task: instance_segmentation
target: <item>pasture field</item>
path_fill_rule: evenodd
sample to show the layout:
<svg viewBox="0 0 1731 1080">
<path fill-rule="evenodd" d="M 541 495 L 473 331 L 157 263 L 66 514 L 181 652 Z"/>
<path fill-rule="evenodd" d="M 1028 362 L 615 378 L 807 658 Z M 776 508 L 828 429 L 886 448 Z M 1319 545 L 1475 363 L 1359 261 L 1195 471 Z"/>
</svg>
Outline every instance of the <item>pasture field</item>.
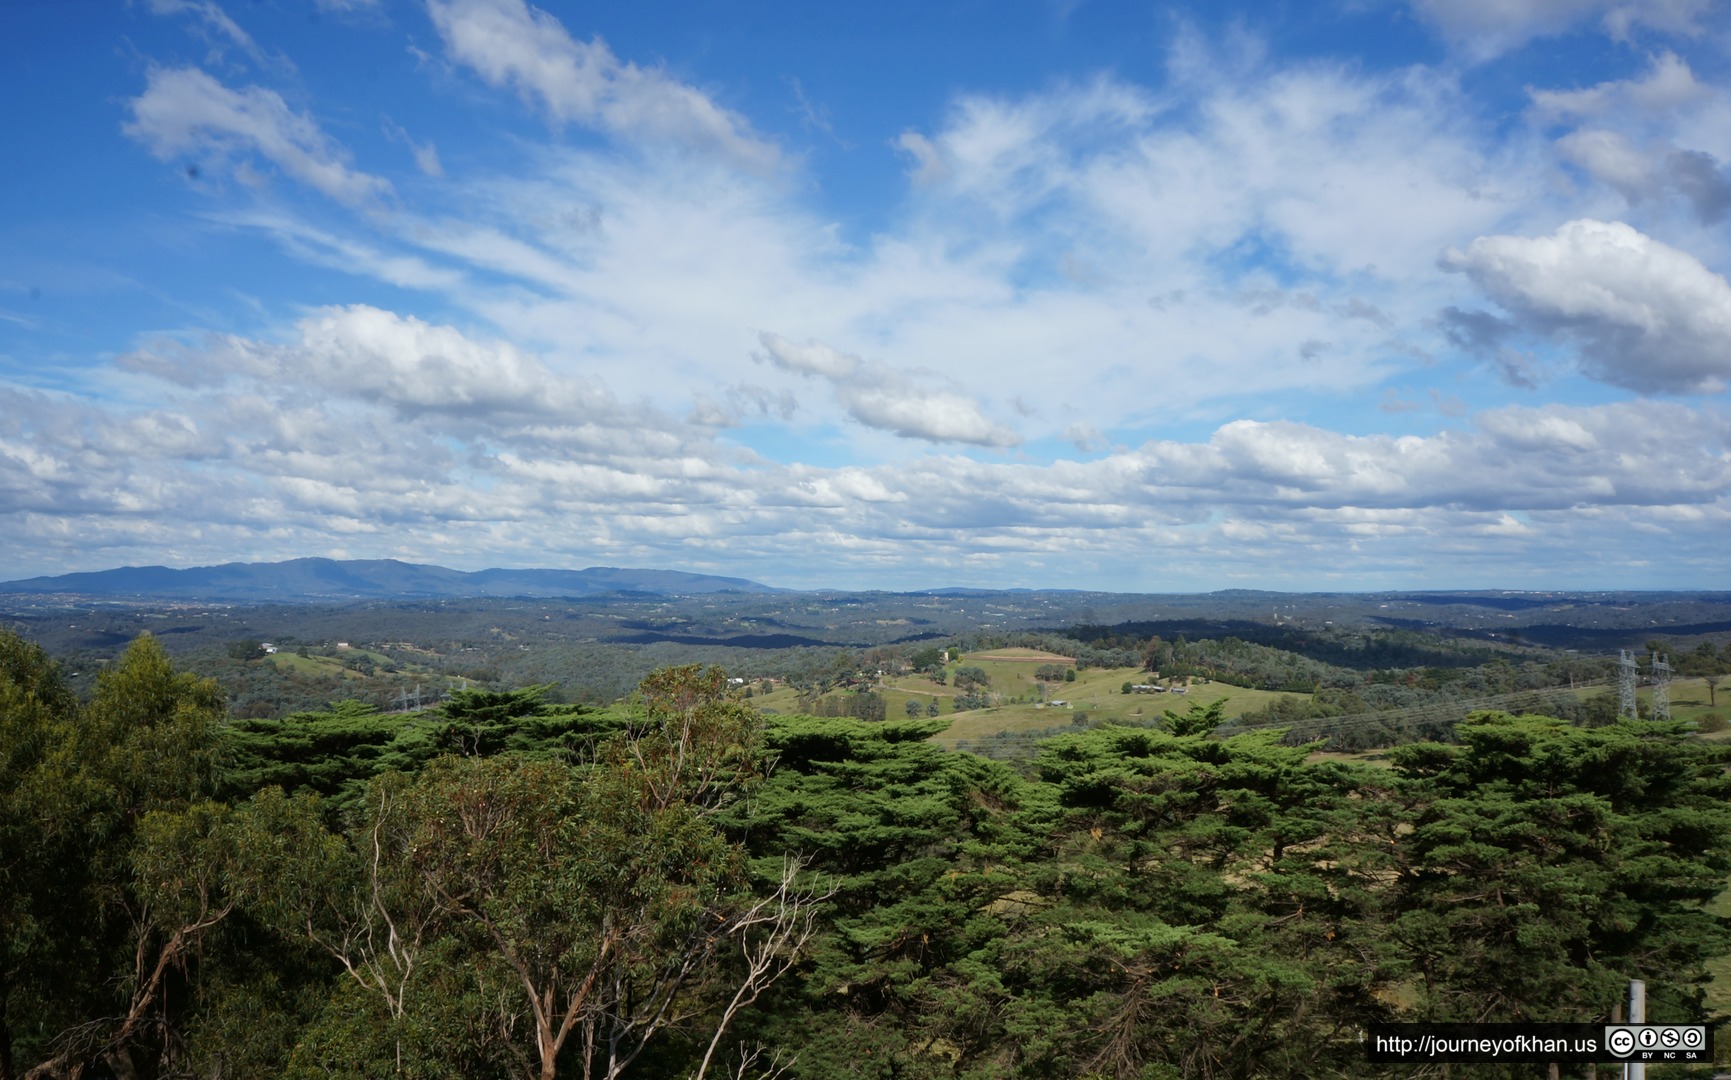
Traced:
<svg viewBox="0 0 1731 1080">
<path fill-rule="evenodd" d="M 349 678 L 363 678 L 360 673 L 344 666 L 344 661 L 367 657 L 381 669 L 394 662 L 392 658 L 382 653 L 360 648 L 343 649 L 338 657 L 314 655 L 304 657 L 292 652 L 280 650 L 264 659 L 268 662 L 273 662 L 281 669 L 309 675 L 338 675 Z"/>
<path fill-rule="evenodd" d="M 1718 685 L 1716 693 L 1710 695 L 1703 678 L 1685 678 L 1672 681 L 1669 693 L 1672 717 L 1678 720 L 1699 721 L 1710 714 L 1717 714 L 1731 721 L 1731 678 Z M 1643 707 L 1650 703 L 1651 691 L 1643 686 L 1636 694 Z M 1727 700 L 1710 706 L 1710 700 L 1716 700 L 1719 694 L 1725 694 Z"/>
<path fill-rule="evenodd" d="M 1123 694 L 1123 683 L 1144 683 L 1148 675 L 1135 668 L 1087 669 L 1078 672 L 1075 682 L 1039 682 L 1034 676 L 1039 668 L 1052 664 L 1073 665 L 1069 658 L 1032 649 L 1006 648 L 970 654 L 945 666 L 946 682 L 941 685 L 924 675 L 887 676 L 873 687 L 885 700 L 886 720 L 906 719 L 908 701 L 917 702 L 922 717 L 930 703 L 938 704 L 938 717 L 952 720 L 949 728 L 931 741 L 944 747 L 975 746 L 1002 736 L 1021 738 L 1104 721 L 1139 721 L 1159 717 L 1165 710 L 1184 711 L 1193 703 L 1207 704 L 1225 698 L 1227 719 L 1262 708 L 1276 699 L 1307 695 L 1246 689 L 1217 682 L 1194 682 L 1185 694 Z M 1731 719 L 1731 679 L 1719 688 L 1727 694 L 1727 701 L 1711 707 L 1705 683 L 1699 678 L 1681 678 L 1671 684 L 1672 717 L 1695 722 L 1714 713 Z M 961 693 L 954 684 L 957 667 L 979 667 L 987 673 L 993 706 L 956 713 L 953 702 Z M 756 693 L 753 704 L 782 713 L 800 712 L 797 692 L 783 685 L 769 694 Z M 1387 766 L 1386 753 L 1373 751 L 1369 755 L 1318 753 L 1311 760 L 1337 758 Z M 1651 703 L 1651 688 L 1642 686 L 1637 695 L 1644 713 Z M 1703 738 L 1731 740 L 1731 729 Z M 1600 688 L 1595 693 L 1615 693 L 1614 688 Z M 829 697 L 839 697 L 847 691 L 835 691 Z M 1731 1006 L 1731 987 L 1728 983 L 1727 1000 Z"/>
<path fill-rule="evenodd" d="M 1008 648 L 966 655 L 946 666 L 946 682 L 941 686 L 923 674 L 884 678 L 873 688 L 885 698 L 886 719 L 906 719 L 908 701 L 916 701 L 924 717 L 927 705 L 937 703 L 940 717 L 953 720 L 950 728 L 931 741 L 953 749 L 962 742 L 978 743 L 1004 732 L 1023 734 L 1068 727 L 1081 721 L 1140 720 L 1155 718 L 1167 709 L 1183 712 L 1192 704 L 1227 699 L 1226 718 L 1261 708 L 1277 698 L 1305 696 L 1239 688 L 1218 682 L 1196 682 L 1186 694 L 1123 694 L 1122 684 L 1146 682 L 1147 674 L 1136 668 L 1084 669 L 1073 682 L 1038 682 L 1034 673 L 1045 664 L 1073 664 L 1069 658 L 1032 649 Z M 978 667 L 986 673 L 995 704 L 987 708 L 955 713 L 953 701 L 961 692 L 954 685 L 958 667 Z M 771 693 L 754 695 L 753 704 L 783 713 L 799 711 L 797 693 L 782 686 Z M 1064 701 L 1064 706 L 1047 705 L 1051 701 Z"/>
<path fill-rule="evenodd" d="M 280 651 L 266 658 L 267 662 L 273 663 L 279 668 L 301 674 L 314 675 L 336 675 L 358 678 L 360 673 L 343 667 L 342 663 L 334 658 L 319 656 L 301 656 L 292 652 Z"/>
</svg>

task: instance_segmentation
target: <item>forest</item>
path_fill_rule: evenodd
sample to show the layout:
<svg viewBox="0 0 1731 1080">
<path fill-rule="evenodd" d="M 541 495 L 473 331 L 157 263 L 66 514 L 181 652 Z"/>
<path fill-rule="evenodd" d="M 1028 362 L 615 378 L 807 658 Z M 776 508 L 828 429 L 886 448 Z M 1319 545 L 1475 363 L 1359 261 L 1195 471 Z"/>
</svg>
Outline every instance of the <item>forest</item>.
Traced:
<svg viewBox="0 0 1731 1080">
<path fill-rule="evenodd" d="M 1438 741 L 1395 746 L 1382 764 L 1316 759 L 1278 727 L 1219 738 L 1206 708 L 1054 735 L 1018 764 L 943 749 L 928 740 L 951 721 L 762 715 L 716 666 L 663 667 L 620 704 L 556 702 L 545 684 L 459 689 L 434 709 L 392 715 L 356 702 L 276 717 L 235 717 L 219 684 L 180 669 L 156 639 L 142 634 L 80 693 L 38 644 L 0 631 L 0 1078 L 293 1077 L 1020 1077 L 1185 1078 L 1422 1075 L 1366 1061 L 1366 1025 L 1401 1020 L 1608 1022 L 1631 977 L 1647 981 L 1651 1022 L 1716 1022 L 1704 998 L 1711 963 L 1731 952 L 1729 926 L 1710 908 L 1731 873 L 1731 752 L 1680 724 L 1479 712 Z M 1455 1066 L 1449 1077 L 1543 1076 L 1537 1066 Z M 1195 662 L 1252 661 L 1261 646 L 1233 645 Z"/>
</svg>

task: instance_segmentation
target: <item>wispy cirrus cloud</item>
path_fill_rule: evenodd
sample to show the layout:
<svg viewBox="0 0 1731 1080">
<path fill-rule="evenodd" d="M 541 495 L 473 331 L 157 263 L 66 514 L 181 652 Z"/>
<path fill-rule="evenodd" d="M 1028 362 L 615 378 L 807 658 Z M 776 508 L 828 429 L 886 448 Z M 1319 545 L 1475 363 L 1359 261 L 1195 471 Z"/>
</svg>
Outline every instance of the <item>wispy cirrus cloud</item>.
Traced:
<svg viewBox="0 0 1731 1080">
<path fill-rule="evenodd" d="M 1585 25 L 1595 25 L 1614 39 L 1625 40 L 1643 31 L 1692 36 L 1700 32 L 1702 19 L 1712 9 L 1712 0 L 1413 0 L 1413 9 L 1448 40 L 1476 61 L 1488 61 L 1538 38 L 1564 33 Z"/>
<path fill-rule="evenodd" d="M 221 59 L 223 45 L 231 45 L 238 48 L 258 66 L 267 70 L 294 71 L 293 64 L 281 54 L 269 54 L 214 0 L 148 0 L 149 11 L 160 16 L 185 15 L 194 19 L 197 27 L 213 45 L 211 60 Z"/>
<path fill-rule="evenodd" d="M 347 151 L 326 135 L 311 116 L 292 110 L 277 92 L 257 85 L 234 91 L 198 68 L 151 68 L 144 93 L 128 103 L 132 119 L 123 126 L 126 134 L 144 144 L 159 161 L 190 155 L 209 165 L 244 163 L 255 154 L 295 180 L 345 204 L 358 205 L 391 193 L 392 187 L 388 180 L 352 168 Z"/>
<path fill-rule="evenodd" d="M 556 124 L 580 123 L 628 140 L 649 138 L 709 151 L 753 170 L 774 171 L 781 163 L 780 152 L 738 115 L 716 104 L 708 95 L 660 71 L 620 60 L 602 40 L 578 41 L 556 17 L 521 0 L 428 0 L 428 10 L 452 60 L 475 71 L 489 85 L 514 87 L 522 96 L 539 104 Z"/>
</svg>

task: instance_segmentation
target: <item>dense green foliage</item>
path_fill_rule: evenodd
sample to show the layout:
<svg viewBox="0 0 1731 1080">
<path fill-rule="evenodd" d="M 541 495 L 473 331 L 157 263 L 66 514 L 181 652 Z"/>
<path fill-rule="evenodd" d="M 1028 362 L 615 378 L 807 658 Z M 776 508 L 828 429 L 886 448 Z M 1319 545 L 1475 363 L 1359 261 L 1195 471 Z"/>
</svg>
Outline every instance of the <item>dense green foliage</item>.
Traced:
<svg viewBox="0 0 1731 1080">
<path fill-rule="evenodd" d="M 223 759 L 222 795 L 237 800 L 272 785 L 292 794 L 310 793 L 328 797 L 334 810 L 348 806 L 372 778 L 386 771 L 414 771 L 442 753 L 477 757 L 511 750 L 541 757 L 582 753 L 603 737 L 622 730 L 627 720 L 619 710 L 546 703 L 544 685 L 512 691 L 468 690 L 454 692 L 438 709 L 416 714 L 387 714 L 359 701 L 342 701 L 323 711 L 298 712 L 279 719 L 236 718 L 227 725 L 220 741 Z"/>
<path fill-rule="evenodd" d="M 1388 769 L 1308 760 L 1276 730 L 1232 736 L 1216 704 L 1167 714 L 1160 729 L 1108 726 L 1051 737 L 1026 769 L 934 746 L 943 718 L 759 717 L 714 668 L 655 672 L 628 705 L 599 710 L 548 703 L 544 687 L 460 692 L 433 713 L 388 715 L 354 703 L 276 720 L 227 719 L 216 686 L 175 671 L 155 641 L 140 637 L 81 703 L 40 649 L 0 633 L 0 1077 L 758 1076 L 784 1065 L 792 1077 L 1373 1077 L 1358 1036 L 1375 1020 L 1602 1020 L 1631 976 L 1648 981 L 1652 1020 L 1703 1020 L 1704 961 L 1731 951 L 1724 925 L 1704 909 L 1731 872 L 1731 788 L 1725 751 L 1676 725 L 1614 723 L 1586 728 L 1548 717 L 1486 713 L 1459 727 L 1456 743 L 1402 746 Z M 1454 1076 L 1513 1074 L 1457 1067 Z"/>
</svg>

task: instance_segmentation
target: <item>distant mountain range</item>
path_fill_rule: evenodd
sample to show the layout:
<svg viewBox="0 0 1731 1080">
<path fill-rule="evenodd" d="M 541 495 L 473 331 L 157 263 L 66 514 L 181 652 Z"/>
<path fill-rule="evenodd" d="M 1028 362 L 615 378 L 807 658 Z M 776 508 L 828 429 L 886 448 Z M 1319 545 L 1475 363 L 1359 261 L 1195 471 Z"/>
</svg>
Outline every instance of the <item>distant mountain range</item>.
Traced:
<svg viewBox="0 0 1731 1080">
<path fill-rule="evenodd" d="M 581 570 L 535 569 L 492 569 L 470 572 L 393 560 L 343 560 L 305 558 L 273 563 L 236 563 L 181 569 L 160 566 L 134 567 L 0 582 L 0 594 L 65 594 L 99 597 L 294 603 L 370 599 L 423 599 L 493 597 L 585 597 L 613 593 L 685 595 L 725 592 L 768 593 L 785 591 L 744 579 L 665 570 L 594 567 Z"/>
</svg>

